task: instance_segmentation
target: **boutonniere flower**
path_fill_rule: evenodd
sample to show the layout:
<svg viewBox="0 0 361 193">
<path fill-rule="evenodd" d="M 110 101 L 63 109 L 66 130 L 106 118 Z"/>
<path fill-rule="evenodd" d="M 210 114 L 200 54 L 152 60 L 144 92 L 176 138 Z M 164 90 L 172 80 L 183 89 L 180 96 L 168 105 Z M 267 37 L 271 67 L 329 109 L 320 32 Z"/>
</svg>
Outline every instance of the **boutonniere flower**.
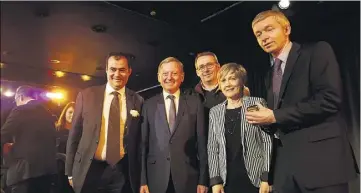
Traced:
<svg viewBox="0 0 361 193">
<path fill-rule="evenodd" d="M 130 115 L 131 113 L 132 117 L 136 117 L 140 116 L 139 112 L 136 110 L 130 110 Z"/>
</svg>

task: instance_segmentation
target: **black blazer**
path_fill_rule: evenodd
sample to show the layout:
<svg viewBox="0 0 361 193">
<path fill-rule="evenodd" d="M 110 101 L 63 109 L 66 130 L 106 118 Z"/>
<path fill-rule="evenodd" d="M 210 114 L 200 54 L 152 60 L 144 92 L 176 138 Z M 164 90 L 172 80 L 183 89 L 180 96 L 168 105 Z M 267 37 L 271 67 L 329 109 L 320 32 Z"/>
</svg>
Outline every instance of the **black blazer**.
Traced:
<svg viewBox="0 0 361 193">
<path fill-rule="evenodd" d="M 277 123 L 272 125 L 271 133 L 274 133 L 277 128 L 281 131 L 280 139 L 288 153 L 292 169 L 300 180 L 309 188 L 323 187 L 346 182 L 355 176 L 355 170 L 350 145 L 346 136 L 346 125 L 340 114 L 342 98 L 341 78 L 339 71 L 339 67 L 333 50 L 329 44 L 325 42 L 319 42 L 314 44 L 304 45 L 293 43 L 286 64 L 281 86 L 277 108 L 273 104 L 272 81 L 272 69 L 270 70 L 266 79 L 267 95 L 267 99 L 270 109 L 275 108 L 274 113 Z"/>
<path fill-rule="evenodd" d="M 44 107 L 41 103 L 35 100 L 33 100 L 24 105 L 16 107 L 12 110 L 1 130 L 1 143 L 14 143 L 9 153 L 5 158 L 5 163 L 8 167 L 7 174 L 7 185 L 12 185 L 27 179 L 56 173 L 56 137 L 55 120 L 49 110 Z"/>
<path fill-rule="evenodd" d="M 78 94 L 71 128 L 67 144 L 66 173 L 67 176 L 72 176 L 74 189 L 76 193 L 80 193 L 83 187 L 90 166 L 97 148 L 100 135 L 101 123 L 101 119 L 103 111 L 103 106 L 105 89 L 105 85 L 100 86 L 96 86 L 85 89 Z M 125 128 L 125 135 L 127 146 L 127 152 L 129 163 L 129 178 L 133 192 L 139 192 L 140 170 L 140 117 L 134 117 L 130 114 L 130 110 L 136 110 L 140 113 L 143 102 L 143 98 L 131 90 L 126 88 L 125 92 L 126 96 L 127 118 Z"/>
<path fill-rule="evenodd" d="M 177 193 L 187 193 L 196 192 L 198 184 L 207 186 L 208 182 L 207 152 L 206 145 L 206 140 L 204 130 L 204 108 L 199 98 L 194 95 L 187 95 L 181 92 L 174 131 L 171 135 L 166 116 L 164 99 L 162 94 L 157 95 L 149 99 L 145 102 L 142 114 L 143 119 L 142 126 L 142 161 L 141 184 L 148 185 L 150 192 L 159 193 L 165 193 L 167 188 L 169 179 L 171 173 L 175 188 Z"/>
</svg>

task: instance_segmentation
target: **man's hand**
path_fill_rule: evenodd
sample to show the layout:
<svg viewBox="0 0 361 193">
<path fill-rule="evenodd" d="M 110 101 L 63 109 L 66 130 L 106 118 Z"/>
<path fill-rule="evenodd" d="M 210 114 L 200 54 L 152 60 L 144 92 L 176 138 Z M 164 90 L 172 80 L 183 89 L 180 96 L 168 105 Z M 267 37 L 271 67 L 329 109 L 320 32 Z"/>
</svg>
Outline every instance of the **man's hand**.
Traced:
<svg viewBox="0 0 361 193">
<path fill-rule="evenodd" d="M 260 186 L 259 193 L 270 193 L 272 191 L 272 187 L 270 186 L 269 186 L 268 182 L 261 182 Z"/>
<path fill-rule="evenodd" d="M 203 185 L 198 185 L 197 188 L 197 193 L 207 193 L 208 191 L 208 187 L 207 187 Z"/>
<path fill-rule="evenodd" d="M 142 185 L 140 188 L 140 193 L 149 193 L 149 189 L 147 185 Z"/>
<path fill-rule="evenodd" d="M 70 186 L 73 187 L 73 183 L 72 179 L 68 179 L 69 183 Z"/>
<path fill-rule="evenodd" d="M 13 145 L 13 143 L 5 143 L 3 146 L 3 154 L 6 155 L 10 152 Z"/>
<path fill-rule="evenodd" d="M 259 106 L 259 111 L 247 112 L 245 113 L 247 121 L 251 124 L 262 125 L 269 125 L 276 122 L 276 120 L 274 116 L 273 110 L 263 107 L 261 104 L 257 103 L 258 108 Z"/>
<path fill-rule="evenodd" d="M 221 184 L 216 184 L 218 185 L 214 185 L 212 188 L 212 193 L 225 193 L 223 187 L 223 185 Z"/>
</svg>

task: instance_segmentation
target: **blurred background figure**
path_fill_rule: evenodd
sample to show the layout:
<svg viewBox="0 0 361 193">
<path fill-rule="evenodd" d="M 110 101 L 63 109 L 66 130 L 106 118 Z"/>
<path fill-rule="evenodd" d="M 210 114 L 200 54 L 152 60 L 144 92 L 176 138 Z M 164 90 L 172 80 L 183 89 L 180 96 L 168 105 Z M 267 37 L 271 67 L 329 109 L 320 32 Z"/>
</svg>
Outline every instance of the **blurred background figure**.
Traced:
<svg viewBox="0 0 361 193">
<path fill-rule="evenodd" d="M 57 149 L 59 153 L 61 153 L 65 154 L 66 152 L 66 145 L 69 133 L 70 127 L 71 129 L 72 118 L 74 111 L 75 102 L 69 102 L 63 109 L 57 122 L 56 121 L 57 137 Z"/>
<path fill-rule="evenodd" d="M 5 165 L 7 166 L 6 183 L 10 188 L 10 193 L 48 193 L 50 192 L 53 176 L 56 172 L 56 152 L 55 141 L 56 131 L 52 114 L 41 102 L 37 100 L 33 93 L 35 88 L 28 86 L 21 86 L 16 90 L 15 97 L 16 106 L 11 112 L 3 126 L 1 128 L 1 144 L 9 143 L 13 143 L 8 153 L 5 157 Z"/>
<path fill-rule="evenodd" d="M 73 190 L 68 181 L 68 179 L 66 175 L 65 174 L 66 146 L 72 122 L 72 119 L 75 107 L 75 102 L 68 102 L 70 103 L 66 104 L 61 113 L 59 118 L 56 123 L 57 135 L 57 144 L 56 142 L 57 150 L 57 156 L 58 174 L 57 183 L 56 187 L 57 193 L 69 193 L 73 192 Z"/>
</svg>

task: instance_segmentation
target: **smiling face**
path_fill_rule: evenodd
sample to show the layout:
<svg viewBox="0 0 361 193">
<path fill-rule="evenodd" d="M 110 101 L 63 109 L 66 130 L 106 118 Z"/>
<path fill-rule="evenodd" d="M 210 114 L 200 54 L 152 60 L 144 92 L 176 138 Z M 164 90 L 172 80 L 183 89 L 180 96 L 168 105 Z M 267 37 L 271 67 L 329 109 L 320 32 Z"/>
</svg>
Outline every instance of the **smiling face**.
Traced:
<svg viewBox="0 0 361 193">
<path fill-rule="evenodd" d="M 197 75 L 201 80 L 203 83 L 212 82 L 216 82 L 217 77 L 217 73 L 219 70 L 220 66 L 217 60 L 214 56 L 210 55 L 206 55 L 198 58 L 196 62 L 196 71 Z"/>
<path fill-rule="evenodd" d="M 243 66 L 235 63 L 227 63 L 229 64 L 225 64 L 220 68 L 217 79 L 218 79 L 219 88 L 226 97 L 228 99 L 236 100 L 242 97 L 243 96 L 244 84 L 246 80 L 247 72 Z"/>
<path fill-rule="evenodd" d="M 253 30 L 254 34 L 257 39 L 258 43 L 264 51 L 271 54 L 276 57 L 280 54 L 282 50 L 289 41 L 289 36 L 291 31 L 291 27 L 288 25 L 289 26 L 284 26 L 280 24 L 281 23 L 277 21 L 276 16 L 270 16 L 257 22 L 253 25 Z"/>
<path fill-rule="evenodd" d="M 124 57 L 117 57 L 113 56 L 108 59 L 107 69 L 106 67 L 106 69 L 107 79 L 111 87 L 116 90 L 119 90 L 124 87 L 127 83 L 130 75 L 132 71 L 128 64 L 128 60 Z"/>
<path fill-rule="evenodd" d="M 164 90 L 171 94 L 175 93 L 180 87 L 180 86 L 184 79 L 184 73 L 181 67 L 181 66 L 182 65 L 175 61 L 169 61 L 171 62 L 164 63 L 160 66 L 158 74 L 158 80 Z"/>
<path fill-rule="evenodd" d="M 243 82 L 239 76 L 238 77 L 234 71 L 229 71 L 225 76 L 221 77 L 219 81 L 219 85 L 220 89 L 222 92 L 226 97 L 226 98 L 230 98 L 235 100 L 241 97 L 241 95 L 243 91 L 243 86 L 244 86 Z"/>
</svg>

